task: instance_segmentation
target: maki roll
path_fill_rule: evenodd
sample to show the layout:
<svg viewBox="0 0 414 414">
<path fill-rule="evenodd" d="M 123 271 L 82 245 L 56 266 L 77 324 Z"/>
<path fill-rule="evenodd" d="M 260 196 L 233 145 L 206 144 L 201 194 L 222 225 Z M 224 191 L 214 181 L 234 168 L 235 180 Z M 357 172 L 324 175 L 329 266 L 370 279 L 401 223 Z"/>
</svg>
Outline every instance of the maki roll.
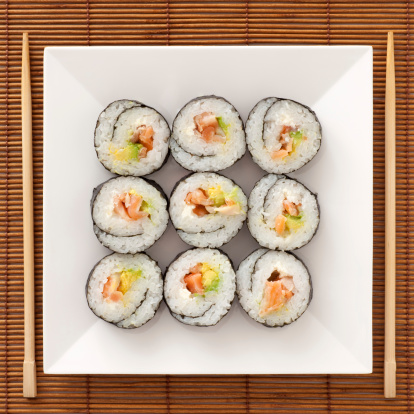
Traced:
<svg viewBox="0 0 414 414">
<path fill-rule="evenodd" d="M 118 100 L 108 105 L 99 115 L 95 130 L 94 144 L 99 161 L 111 172 L 121 175 L 143 176 L 151 173 L 160 168 L 168 155 L 168 141 L 170 134 L 169 126 L 163 116 L 155 110 L 137 101 L 129 100 Z"/>
<path fill-rule="evenodd" d="M 249 150 L 254 161 L 264 170 L 271 173 L 287 173 L 297 170 L 310 161 L 317 153 L 321 144 L 321 126 L 315 113 L 308 107 L 292 100 L 275 98 L 262 99 L 253 109 L 249 115 L 246 125 L 246 138 Z"/>
<path fill-rule="evenodd" d="M 297 320 L 307 309 L 312 297 L 312 287 L 311 278 L 304 264 L 292 254 L 284 252 L 272 251 L 265 249 L 258 249 L 242 261 L 237 271 L 237 293 L 240 304 L 249 316 L 256 321 L 269 327 L 275 327 L 287 325 Z"/>
<path fill-rule="evenodd" d="M 97 263 L 89 275 L 86 285 L 86 294 L 88 305 L 94 314 L 106 321 L 112 323 L 120 328 L 136 328 L 142 326 L 154 316 L 162 299 L 163 283 L 161 271 L 155 261 L 145 254 L 128 255 L 113 253 Z"/>
<path fill-rule="evenodd" d="M 224 98 L 213 96 L 204 96 L 195 99 L 186 104 L 180 111 L 173 122 L 172 133 L 170 144 L 172 155 L 179 164 L 186 169 L 197 172 L 210 171 L 218 171 L 231 166 L 245 153 L 246 147 L 243 123 L 237 110 Z"/>
<path fill-rule="evenodd" d="M 116 252 L 123 253 L 134 253 L 145 250 L 155 243 L 165 231 L 168 223 L 167 200 L 161 189 L 155 187 L 155 183 L 136 177 L 117 177 L 106 181 L 94 190 L 91 205 L 94 231 L 99 241 L 105 246 Z"/>
<path fill-rule="evenodd" d="M 217 249 L 192 249 L 181 254 L 175 261 L 171 263 L 166 273 L 164 287 L 164 297 L 173 317 L 185 324 L 199 326 L 211 326 L 216 324 L 227 314 L 233 301 L 236 287 L 235 273 L 228 257 Z"/>
<path fill-rule="evenodd" d="M 247 205 L 247 199 L 241 188 L 228 178 L 215 173 L 195 173 L 183 179 L 172 192 L 170 203 L 170 214 L 173 224 L 182 240 L 188 244 L 198 247 L 219 247 L 233 238 L 241 228 L 246 217 Z"/>
<path fill-rule="evenodd" d="M 282 175 L 268 174 L 256 183 L 249 197 L 248 226 L 250 232 L 260 245 L 269 249 L 286 250 L 292 250 L 302 247 L 312 239 L 319 225 L 319 209 L 316 196 L 299 182 Z"/>
</svg>

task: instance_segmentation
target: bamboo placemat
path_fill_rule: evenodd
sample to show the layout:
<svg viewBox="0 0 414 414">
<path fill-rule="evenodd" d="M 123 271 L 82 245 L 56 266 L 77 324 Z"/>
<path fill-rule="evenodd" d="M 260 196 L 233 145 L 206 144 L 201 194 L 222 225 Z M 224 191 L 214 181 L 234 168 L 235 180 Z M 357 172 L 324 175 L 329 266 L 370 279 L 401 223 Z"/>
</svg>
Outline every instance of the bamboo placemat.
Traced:
<svg viewBox="0 0 414 414">
<path fill-rule="evenodd" d="M 168 1 L 135 0 L 63 1 L 1 0 L 0 5 L 0 97 L 1 101 L 0 126 L 0 411 L 6 413 L 277 413 L 328 412 L 342 413 L 375 412 L 411 412 L 414 404 L 412 363 L 414 346 L 413 315 L 414 291 L 412 226 L 414 199 L 414 145 L 410 143 L 414 122 L 413 85 L 412 81 L 414 41 L 411 35 L 414 22 L 414 5 L 407 1 L 288 0 L 283 2 L 263 0 L 233 1 L 172 0 Z M 42 372 L 42 196 L 43 50 L 45 46 L 66 45 L 144 45 L 233 44 L 333 44 L 372 45 L 374 49 L 374 289 L 373 315 L 374 373 L 370 375 L 286 376 L 226 376 L 206 377 L 182 376 L 46 376 Z M 386 34 L 390 29 L 395 33 L 397 101 L 397 326 L 396 338 L 398 377 L 397 400 L 383 399 L 384 247 L 384 109 Z M 38 370 L 38 399 L 26 401 L 22 396 L 23 331 L 23 262 L 20 93 L 21 38 L 23 31 L 29 31 L 31 44 L 33 103 L 36 291 L 36 355 Z"/>
</svg>

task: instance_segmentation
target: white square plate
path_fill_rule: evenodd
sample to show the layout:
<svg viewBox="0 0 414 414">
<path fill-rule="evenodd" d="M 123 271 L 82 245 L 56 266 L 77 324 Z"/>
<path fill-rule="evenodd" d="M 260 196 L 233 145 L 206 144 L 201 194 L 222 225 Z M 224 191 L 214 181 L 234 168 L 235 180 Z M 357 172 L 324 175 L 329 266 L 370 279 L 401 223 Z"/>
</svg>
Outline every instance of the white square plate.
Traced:
<svg viewBox="0 0 414 414">
<path fill-rule="evenodd" d="M 368 373 L 372 372 L 372 181 L 373 169 L 372 146 L 372 47 L 260 47 L 65 47 L 47 48 L 45 52 L 44 115 L 44 372 L 53 374 L 97 373 L 123 374 L 265 374 Z M 188 327 L 173 319 L 163 303 L 153 320 L 137 330 L 122 330 L 99 319 L 89 310 L 85 297 L 85 282 L 93 265 L 110 252 L 99 244 L 93 233 L 89 205 L 93 188 L 111 176 L 97 160 L 93 144 L 94 127 L 99 113 L 110 102 L 123 98 L 139 100 L 159 110 L 170 124 L 181 107 L 192 98 L 208 94 L 223 96 L 236 106 L 245 122 L 251 108 L 262 98 L 272 96 L 291 98 L 307 105 L 316 111 L 323 128 L 322 147 L 314 160 L 291 176 L 301 181 L 312 191 L 317 193 L 321 209 L 321 221 L 318 233 L 310 244 L 296 252 L 309 268 L 313 280 L 314 296 L 309 308 L 298 321 L 284 328 L 269 329 L 251 320 L 235 300 L 229 313 L 218 325 L 208 328 Z M 164 269 L 177 254 L 188 248 L 170 225 L 166 233 L 148 252 Z M 249 194 L 255 182 L 265 174 L 247 155 L 223 173 L 236 181 Z M 223 250 L 229 254 L 236 265 L 258 246 L 245 227 Z M 170 158 L 167 164 L 151 177 L 159 183 L 168 195 L 177 180 L 188 173 Z"/>
</svg>

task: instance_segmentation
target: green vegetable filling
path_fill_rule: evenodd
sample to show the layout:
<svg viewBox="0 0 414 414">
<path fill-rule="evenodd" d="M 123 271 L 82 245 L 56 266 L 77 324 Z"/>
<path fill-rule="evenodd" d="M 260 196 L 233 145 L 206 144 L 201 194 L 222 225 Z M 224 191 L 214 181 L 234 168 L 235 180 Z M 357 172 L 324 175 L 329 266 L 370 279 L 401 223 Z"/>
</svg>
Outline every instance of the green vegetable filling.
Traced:
<svg viewBox="0 0 414 414">
<path fill-rule="evenodd" d="M 234 202 L 239 203 L 239 188 L 234 186 L 230 193 L 229 192 L 226 196 L 226 198 L 232 199 Z"/>
<path fill-rule="evenodd" d="M 285 224 L 287 229 L 292 230 L 297 230 L 301 227 L 302 227 L 304 223 L 302 219 L 303 218 L 303 214 L 301 213 L 297 216 L 293 216 L 287 213 L 283 215 L 286 217 L 286 222 Z"/>
<path fill-rule="evenodd" d="M 218 185 L 217 187 L 212 187 L 208 189 L 208 195 L 209 199 L 213 201 L 215 207 L 219 207 L 225 204 L 225 193 L 222 191 L 221 186 Z"/>
<path fill-rule="evenodd" d="M 120 278 L 120 283 L 117 289 L 119 291 L 126 295 L 127 292 L 133 283 L 140 278 L 142 274 L 142 270 L 128 269 L 123 271 L 122 272 Z"/>
<path fill-rule="evenodd" d="M 211 268 L 208 263 L 204 263 L 203 262 L 201 271 L 202 275 L 202 282 L 204 290 L 204 293 L 215 291 L 217 292 L 219 287 L 220 281 L 219 274 L 218 270 L 214 269 Z"/>
<path fill-rule="evenodd" d="M 289 133 L 290 137 L 293 138 L 293 143 L 292 152 L 294 152 L 298 146 L 299 146 L 303 139 L 303 131 L 299 130 L 297 131 L 293 131 Z"/>
<path fill-rule="evenodd" d="M 229 131 L 230 125 L 231 124 L 227 124 L 223 121 L 222 117 L 218 117 L 215 119 L 217 119 L 219 126 L 223 131 L 226 135 L 227 136 Z"/>
<path fill-rule="evenodd" d="M 220 280 L 217 276 L 217 278 L 213 280 L 209 286 L 205 288 L 205 293 L 213 291 L 217 292 L 219 287 L 220 281 Z"/>
<path fill-rule="evenodd" d="M 147 202 L 148 201 L 143 200 L 141 204 L 140 210 L 145 212 L 150 213 L 150 210 L 153 208 L 152 205 Z"/>
<path fill-rule="evenodd" d="M 148 217 L 151 222 L 153 222 L 151 214 L 155 211 L 155 209 L 153 205 L 150 201 L 146 200 L 148 201 L 143 200 L 140 209 L 140 211 L 143 211 L 148 213 Z"/>
<path fill-rule="evenodd" d="M 130 153 L 130 157 L 131 159 L 136 158 L 138 158 L 139 153 L 143 146 L 142 144 L 129 142 L 126 148 L 129 149 Z"/>
<path fill-rule="evenodd" d="M 111 151 L 114 155 L 117 160 L 120 161 L 127 161 L 135 159 L 139 160 L 139 155 L 140 151 L 143 147 L 143 145 L 138 143 L 133 143 L 129 141 L 126 147 L 121 149 Z"/>
<path fill-rule="evenodd" d="M 239 203 L 239 188 L 237 187 L 233 187 L 231 191 L 232 192 L 226 193 L 222 190 L 220 185 L 216 186 L 218 187 L 212 187 L 208 189 L 208 196 L 214 203 L 214 207 L 219 207 L 225 204 L 225 199 L 230 199 L 234 201 L 235 203 Z"/>
</svg>

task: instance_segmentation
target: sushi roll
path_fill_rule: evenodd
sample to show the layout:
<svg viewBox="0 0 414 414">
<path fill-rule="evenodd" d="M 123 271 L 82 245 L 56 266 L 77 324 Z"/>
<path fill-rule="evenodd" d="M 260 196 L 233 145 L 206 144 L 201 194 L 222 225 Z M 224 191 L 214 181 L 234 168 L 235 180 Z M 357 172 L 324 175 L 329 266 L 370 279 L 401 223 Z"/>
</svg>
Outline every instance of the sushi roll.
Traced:
<svg viewBox="0 0 414 414">
<path fill-rule="evenodd" d="M 117 177 L 106 181 L 94 190 L 91 205 L 94 232 L 100 242 L 105 246 L 118 253 L 134 253 L 148 249 L 159 239 L 166 229 L 168 222 L 167 200 L 162 191 L 154 182 L 136 177 Z"/>
<path fill-rule="evenodd" d="M 268 174 L 256 183 L 249 197 L 248 226 L 250 232 L 260 245 L 269 249 L 286 250 L 292 250 L 302 247 L 312 239 L 319 225 L 319 208 L 315 194 L 313 194 L 299 182 L 282 175 Z"/>
<path fill-rule="evenodd" d="M 216 173 L 195 173 L 184 178 L 173 190 L 170 201 L 170 214 L 173 224 L 182 240 L 190 245 L 198 247 L 219 247 L 233 238 L 241 228 L 246 218 L 247 204 L 247 198 L 240 187 L 231 180 Z"/>
<path fill-rule="evenodd" d="M 236 284 L 234 270 L 228 257 L 217 249 L 199 249 L 187 250 L 171 263 L 166 273 L 164 285 L 164 297 L 173 317 L 185 324 L 197 326 L 211 326 L 217 324 L 228 312 L 234 299 Z"/>
<path fill-rule="evenodd" d="M 304 264 L 292 254 L 284 252 L 272 251 L 265 249 L 258 249 L 242 261 L 237 271 L 237 294 L 241 306 L 252 319 L 268 327 L 275 327 L 287 325 L 297 320 L 307 309 L 312 297 L 312 284 L 310 275 Z"/>
<path fill-rule="evenodd" d="M 86 296 L 88 305 L 94 314 L 104 320 L 115 325 L 120 328 L 136 328 L 143 325 L 153 318 L 162 300 L 163 282 L 161 271 L 155 261 L 145 254 L 137 254 L 133 255 L 113 253 L 97 263 L 90 273 L 86 285 Z"/>
<path fill-rule="evenodd" d="M 318 153 L 321 143 L 321 126 L 315 113 L 308 107 L 292 100 L 275 98 L 262 99 L 252 110 L 246 123 L 246 138 L 249 150 L 254 161 L 264 170 L 270 173 L 287 173 L 295 171 L 310 161 Z"/>
<path fill-rule="evenodd" d="M 246 147 L 243 123 L 237 110 L 224 98 L 213 96 L 204 96 L 195 99 L 186 104 L 180 111 L 173 122 L 170 144 L 171 152 L 175 160 L 185 169 L 197 172 L 218 171 L 229 167 L 245 154 Z"/>
<path fill-rule="evenodd" d="M 129 100 L 118 100 L 108 105 L 99 115 L 95 130 L 94 144 L 99 161 L 110 171 L 119 175 L 126 175 L 141 176 L 150 174 L 162 166 L 168 154 L 168 141 L 170 134 L 169 126 L 163 116 L 155 110 L 137 101 Z"/>
</svg>

